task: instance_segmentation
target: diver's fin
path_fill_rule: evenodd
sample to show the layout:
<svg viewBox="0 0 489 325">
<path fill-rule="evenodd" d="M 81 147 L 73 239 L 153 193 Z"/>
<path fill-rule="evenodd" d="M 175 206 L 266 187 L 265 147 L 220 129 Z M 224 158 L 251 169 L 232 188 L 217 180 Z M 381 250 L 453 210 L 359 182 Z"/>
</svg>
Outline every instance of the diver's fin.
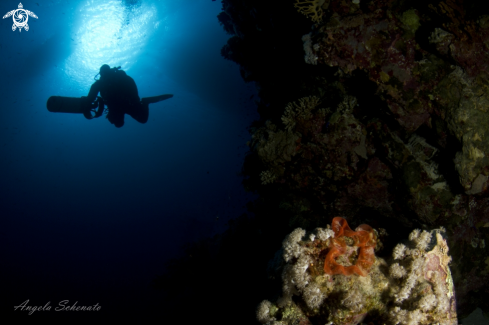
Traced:
<svg viewBox="0 0 489 325">
<path fill-rule="evenodd" d="M 142 98 L 141 101 L 144 104 L 150 104 L 159 102 L 173 97 L 173 94 L 166 94 L 164 95 L 149 97 Z"/>
</svg>

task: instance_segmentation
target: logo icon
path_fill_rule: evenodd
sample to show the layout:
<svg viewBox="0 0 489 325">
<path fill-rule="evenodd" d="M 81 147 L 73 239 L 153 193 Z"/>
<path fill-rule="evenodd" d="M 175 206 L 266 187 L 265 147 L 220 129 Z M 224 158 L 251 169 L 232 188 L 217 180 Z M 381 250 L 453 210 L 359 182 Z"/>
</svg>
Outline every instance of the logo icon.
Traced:
<svg viewBox="0 0 489 325">
<path fill-rule="evenodd" d="M 28 16 L 30 16 L 37 19 L 38 18 L 33 12 L 23 9 L 23 7 L 22 3 L 19 3 L 18 8 L 9 12 L 3 16 L 3 19 L 7 18 L 11 16 L 13 17 L 13 21 L 14 23 L 12 26 L 12 30 L 15 31 L 17 27 L 18 28 L 20 33 L 23 27 L 27 32 L 29 29 L 29 27 L 27 23 L 28 19 Z"/>
</svg>

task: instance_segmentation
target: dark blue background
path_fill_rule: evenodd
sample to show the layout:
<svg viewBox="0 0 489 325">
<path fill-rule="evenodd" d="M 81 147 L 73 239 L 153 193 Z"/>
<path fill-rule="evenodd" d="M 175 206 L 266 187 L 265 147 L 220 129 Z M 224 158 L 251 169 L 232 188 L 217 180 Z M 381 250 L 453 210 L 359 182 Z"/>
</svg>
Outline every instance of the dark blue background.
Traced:
<svg viewBox="0 0 489 325">
<path fill-rule="evenodd" d="M 51 317 L 59 317 L 52 311 L 59 301 L 66 299 L 79 305 L 101 305 L 105 315 L 114 316 L 122 310 L 142 313 L 158 307 L 158 296 L 149 286 L 153 278 L 164 271 L 164 262 L 180 253 L 180 245 L 224 231 L 227 220 L 245 212 L 244 204 L 252 198 L 241 187 L 239 174 L 249 136 L 246 128 L 256 116 L 253 100 L 253 85 L 242 82 L 237 65 L 221 58 L 220 50 L 228 38 L 215 18 L 222 8 L 220 2 L 207 0 L 179 1 L 64 1 L 38 0 L 23 3 L 24 8 L 35 13 L 39 19 L 28 17 L 29 31 L 12 31 L 12 17 L 0 20 L 0 244 L 4 307 L 11 309 L 27 300 L 34 306 L 52 304 Z M 52 95 L 79 97 L 87 94 L 100 65 L 120 66 L 137 82 L 141 98 L 172 92 L 173 98 L 150 106 L 149 123 L 141 124 L 126 116 L 125 126 L 118 130 L 105 119 L 87 120 L 81 115 L 48 112 L 45 105 L 47 98 Z M 2 16 L 19 5 L 16 1 L 2 1 L 0 5 Z M 87 22 L 91 15 L 97 15 L 98 24 Z M 108 23 L 119 24 L 114 33 Z M 13 314 L 19 317 L 27 312 L 17 311 Z M 100 35 L 100 27 L 110 31 Z M 42 311 L 28 317 L 41 317 Z"/>
</svg>

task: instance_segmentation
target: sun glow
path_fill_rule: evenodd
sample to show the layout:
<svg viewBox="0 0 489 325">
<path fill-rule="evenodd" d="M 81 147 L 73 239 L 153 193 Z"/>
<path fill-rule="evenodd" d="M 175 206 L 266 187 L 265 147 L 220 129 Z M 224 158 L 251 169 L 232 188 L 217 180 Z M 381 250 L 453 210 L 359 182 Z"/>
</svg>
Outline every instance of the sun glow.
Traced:
<svg viewBox="0 0 489 325">
<path fill-rule="evenodd" d="M 67 75 L 84 88 L 89 87 L 102 64 L 108 64 L 112 66 L 121 66 L 125 71 L 129 70 L 146 44 L 151 32 L 156 28 L 154 20 L 157 14 L 156 6 L 139 3 L 132 5 L 124 5 L 122 1 L 111 0 L 109 1 L 88 1 L 79 8 L 79 21 L 74 30 L 72 39 L 75 43 L 75 49 L 65 62 L 65 70 Z"/>
</svg>

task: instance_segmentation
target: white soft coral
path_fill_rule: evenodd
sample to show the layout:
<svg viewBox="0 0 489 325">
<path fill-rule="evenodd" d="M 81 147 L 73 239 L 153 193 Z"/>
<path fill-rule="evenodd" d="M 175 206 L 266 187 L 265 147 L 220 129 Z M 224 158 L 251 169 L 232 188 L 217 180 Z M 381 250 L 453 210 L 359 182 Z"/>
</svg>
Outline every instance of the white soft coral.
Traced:
<svg viewBox="0 0 489 325">
<path fill-rule="evenodd" d="M 282 244 L 284 252 L 283 257 L 286 262 L 289 262 L 293 258 L 297 258 L 301 255 L 303 248 L 298 244 L 299 242 L 305 234 L 305 230 L 301 229 L 302 228 L 297 228 L 290 234 L 285 239 Z"/>
</svg>

